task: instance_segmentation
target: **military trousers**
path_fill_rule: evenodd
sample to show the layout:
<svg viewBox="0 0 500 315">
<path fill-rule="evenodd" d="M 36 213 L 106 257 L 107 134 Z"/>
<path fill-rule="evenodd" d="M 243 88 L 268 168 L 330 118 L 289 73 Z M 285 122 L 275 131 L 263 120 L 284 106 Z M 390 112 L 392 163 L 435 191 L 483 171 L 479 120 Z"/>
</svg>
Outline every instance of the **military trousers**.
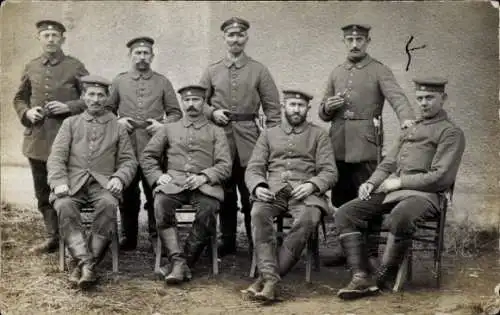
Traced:
<svg viewBox="0 0 500 315">
<path fill-rule="evenodd" d="M 229 246 L 235 246 L 236 240 L 237 225 L 238 205 L 238 193 L 239 191 L 241 206 L 241 210 L 247 218 L 250 214 L 251 209 L 250 198 L 250 194 L 244 180 L 246 167 L 241 166 L 240 160 L 237 153 L 236 153 L 234 158 L 231 177 L 223 184 L 224 192 L 224 200 L 221 207 L 220 214 L 220 225 L 223 243 Z"/>
<path fill-rule="evenodd" d="M 52 206 L 49 201 L 49 197 L 51 190 L 48 184 L 47 175 L 47 165 L 46 161 L 31 159 L 29 159 L 34 185 L 35 194 L 37 201 L 37 205 L 38 209 L 42 214 L 44 219 L 44 223 L 46 228 L 46 232 L 48 237 L 54 239 L 58 237 L 58 221 L 56 212 Z"/>
<path fill-rule="evenodd" d="M 338 171 L 338 181 L 331 191 L 331 199 L 332 203 L 335 207 L 339 207 L 351 200 L 355 199 L 358 194 L 358 190 L 360 185 L 368 180 L 377 167 L 377 161 L 370 161 L 355 163 L 347 163 L 344 161 L 338 161 L 337 159 L 336 163 Z"/>
<path fill-rule="evenodd" d="M 436 216 L 439 212 L 430 201 L 423 197 L 419 196 L 410 196 L 400 201 L 391 203 L 383 203 L 385 197 L 385 193 L 377 193 L 372 195 L 369 200 L 361 200 L 357 198 L 347 203 L 338 209 L 335 215 L 335 224 L 341 235 L 356 232 L 366 232 L 372 220 L 380 220 L 384 214 L 388 214 L 387 221 L 389 232 L 397 237 L 405 239 L 410 238 L 415 232 L 417 223 L 431 217 Z"/>
<path fill-rule="evenodd" d="M 136 174 L 130 185 L 124 190 L 123 197 L 123 202 L 120 208 L 122 231 L 122 235 L 129 240 L 136 243 L 138 235 L 139 215 L 141 207 L 141 193 L 139 185 L 141 184 L 146 198 L 146 202 L 143 208 L 147 211 L 148 217 L 148 230 L 150 237 L 156 237 L 156 227 L 154 211 L 154 203 L 152 191 L 144 175 L 140 166 L 139 166 Z"/>
<path fill-rule="evenodd" d="M 254 249 L 258 268 L 263 277 L 267 279 L 274 278 L 280 278 L 279 268 L 277 256 L 277 244 L 274 227 L 274 219 L 279 215 L 288 212 L 293 218 L 293 223 L 284 240 L 282 245 L 298 260 L 305 246 L 307 241 L 316 228 L 320 221 L 322 214 L 320 209 L 316 207 L 306 205 L 300 201 L 290 199 L 289 193 L 282 190 L 275 195 L 276 199 L 271 202 L 255 201 L 251 211 L 252 231 L 254 242 Z"/>
<path fill-rule="evenodd" d="M 66 244 L 71 245 L 71 240 L 75 238 L 75 233 L 79 238 L 85 233 L 80 212 L 81 208 L 87 206 L 94 208 L 93 219 L 90 240 L 94 235 L 108 243 L 111 239 L 111 235 L 114 231 L 114 223 L 116 219 L 119 200 L 106 189 L 101 186 L 96 180 L 91 177 L 83 187 L 78 192 L 73 195 L 55 199 L 53 203 L 58 215 L 60 232 Z"/>
<path fill-rule="evenodd" d="M 176 210 L 184 205 L 189 204 L 196 210 L 195 217 L 187 241 L 192 243 L 192 247 L 196 247 L 208 244 L 210 236 L 215 235 L 216 231 L 216 227 L 215 214 L 219 211 L 220 203 L 217 199 L 202 193 L 198 190 L 186 191 L 176 194 L 167 194 L 160 192 L 155 194 L 154 204 L 156 224 L 159 231 L 177 226 Z"/>
</svg>

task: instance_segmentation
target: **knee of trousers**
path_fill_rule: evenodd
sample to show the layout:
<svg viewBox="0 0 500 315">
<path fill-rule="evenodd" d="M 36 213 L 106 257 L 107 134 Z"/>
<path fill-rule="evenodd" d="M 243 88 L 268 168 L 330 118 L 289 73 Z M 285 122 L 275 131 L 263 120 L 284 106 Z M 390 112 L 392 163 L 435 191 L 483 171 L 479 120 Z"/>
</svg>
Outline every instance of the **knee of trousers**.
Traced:
<svg viewBox="0 0 500 315">
<path fill-rule="evenodd" d="M 175 208 L 169 197 L 166 195 L 161 193 L 157 193 L 155 197 L 154 202 L 154 215 L 156 222 L 157 227 L 160 229 L 164 229 L 176 226 Z"/>
<path fill-rule="evenodd" d="M 415 223 L 413 220 L 411 215 L 407 212 L 401 211 L 391 212 L 388 216 L 387 220 L 390 233 L 394 234 L 396 236 L 400 236 L 404 237 L 406 236 L 410 236 L 414 233 L 415 229 Z"/>
<path fill-rule="evenodd" d="M 115 216 L 116 214 L 116 210 L 119 204 L 118 199 L 113 196 L 110 194 L 106 194 L 101 197 L 95 202 L 95 208 L 106 213 L 107 215 L 111 216 Z"/>
<path fill-rule="evenodd" d="M 341 207 L 336 210 L 334 217 L 334 220 L 335 226 L 339 232 L 345 231 L 348 230 L 352 230 L 354 227 L 353 221 L 352 223 L 350 212 L 348 207 Z"/>
<path fill-rule="evenodd" d="M 265 203 L 259 202 L 255 202 L 252 208 L 250 213 L 252 225 L 253 226 L 259 227 L 268 225 L 273 223 L 273 218 Z"/>
<path fill-rule="evenodd" d="M 71 198 L 72 197 L 64 197 L 62 198 L 58 198 L 54 201 L 53 206 L 57 213 L 59 218 L 71 217 L 75 217 L 79 215 L 79 209 L 75 204 Z"/>
<path fill-rule="evenodd" d="M 316 207 L 306 207 L 304 212 L 303 213 L 298 219 L 296 223 L 297 224 L 309 230 L 311 229 L 311 230 L 315 228 L 319 223 L 321 218 L 321 210 Z"/>
</svg>

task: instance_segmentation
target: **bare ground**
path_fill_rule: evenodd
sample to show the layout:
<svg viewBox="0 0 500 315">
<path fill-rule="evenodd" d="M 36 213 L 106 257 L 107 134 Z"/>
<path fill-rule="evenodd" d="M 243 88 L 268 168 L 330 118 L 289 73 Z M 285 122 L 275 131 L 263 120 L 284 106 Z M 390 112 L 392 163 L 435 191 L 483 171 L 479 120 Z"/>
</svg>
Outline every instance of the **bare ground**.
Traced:
<svg viewBox="0 0 500 315">
<path fill-rule="evenodd" d="M 321 268 L 321 272 L 313 272 L 312 285 L 304 282 L 305 269 L 303 260 L 292 271 L 290 275 L 283 280 L 280 295 L 282 301 L 270 306 L 263 306 L 242 297 L 239 291 L 251 283 L 248 273 L 250 263 L 241 232 L 240 237 L 242 245 L 237 255 L 221 258 L 221 274 L 216 277 L 210 275 L 210 264 L 207 258 L 202 258 L 191 282 L 176 288 L 166 287 L 163 282 L 155 278 L 153 272 L 153 255 L 146 240 L 145 230 L 141 234 L 141 242 L 137 251 L 130 253 L 122 253 L 120 257 L 120 273 L 114 276 L 111 272 L 111 261 L 109 253 L 99 268 L 100 280 L 98 286 L 90 292 L 83 292 L 70 286 L 67 281 L 67 274 L 59 272 L 57 264 L 57 254 L 34 256 L 27 254 L 27 249 L 38 241 L 43 234 L 41 215 L 29 208 L 13 207 L 3 203 L 1 220 L 2 238 L 2 269 L 0 285 L 0 311 L 5 314 L 312 314 L 481 314 L 481 305 L 491 300 L 493 288 L 498 281 L 499 266 L 497 253 L 475 255 L 470 258 L 458 253 L 445 255 L 443 284 L 440 290 L 433 289 L 433 282 L 430 273 L 430 258 L 421 256 L 414 261 L 417 268 L 415 278 L 402 293 L 381 295 L 351 302 L 340 301 L 335 296 L 336 291 L 349 281 L 349 273 L 343 268 Z M 321 247 L 322 256 L 327 255 L 327 248 Z"/>
</svg>

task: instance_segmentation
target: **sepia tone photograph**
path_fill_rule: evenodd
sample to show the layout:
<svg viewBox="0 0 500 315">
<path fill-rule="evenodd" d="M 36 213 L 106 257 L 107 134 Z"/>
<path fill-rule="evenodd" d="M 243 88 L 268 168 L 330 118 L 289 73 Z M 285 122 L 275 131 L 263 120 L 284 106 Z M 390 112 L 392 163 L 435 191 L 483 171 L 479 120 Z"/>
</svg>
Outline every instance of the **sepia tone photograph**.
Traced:
<svg viewBox="0 0 500 315">
<path fill-rule="evenodd" d="M 0 314 L 297 314 L 348 315 L 379 314 L 500 315 L 500 175 L 499 10 L 494 1 L 6 1 L 0 6 L 0 189 Z"/>
</svg>

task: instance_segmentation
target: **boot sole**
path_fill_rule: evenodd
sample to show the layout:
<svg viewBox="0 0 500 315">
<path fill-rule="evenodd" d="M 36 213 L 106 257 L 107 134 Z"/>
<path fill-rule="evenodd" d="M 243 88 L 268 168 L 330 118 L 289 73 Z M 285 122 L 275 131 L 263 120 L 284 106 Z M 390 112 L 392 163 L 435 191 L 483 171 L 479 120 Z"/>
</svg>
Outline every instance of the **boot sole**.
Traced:
<svg viewBox="0 0 500 315">
<path fill-rule="evenodd" d="M 168 285 L 178 285 L 184 282 L 186 282 L 190 281 L 191 278 L 187 277 L 182 278 L 184 279 L 173 278 L 165 279 L 165 283 Z"/>
<path fill-rule="evenodd" d="M 82 289 L 87 289 L 94 285 L 96 282 L 96 280 L 91 280 L 93 281 L 82 281 L 78 282 L 78 287 L 80 287 Z"/>
<path fill-rule="evenodd" d="M 375 286 L 373 286 L 363 290 L 340 290 L 337 295 L 340 299 L 347 300 L 351 300 L 364 297 L 375 295 L 379 293 L 379 288 Z"/>
</svg>

